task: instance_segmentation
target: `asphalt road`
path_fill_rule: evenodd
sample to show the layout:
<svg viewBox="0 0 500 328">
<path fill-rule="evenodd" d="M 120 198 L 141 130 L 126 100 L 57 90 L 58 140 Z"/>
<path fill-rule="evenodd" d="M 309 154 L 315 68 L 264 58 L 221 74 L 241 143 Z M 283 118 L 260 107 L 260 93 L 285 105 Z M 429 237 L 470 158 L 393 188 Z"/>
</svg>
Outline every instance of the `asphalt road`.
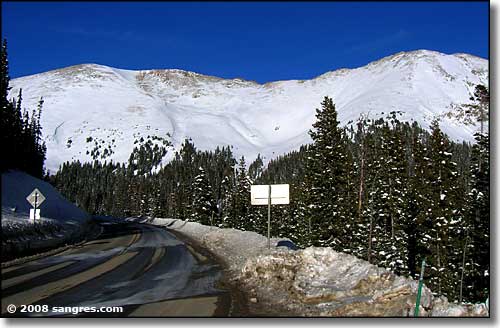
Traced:
<svg viewBox="0 0 500 328">
<path fill-rule="evenodd" d="M 139 224 L 122 224 L 102 223 L 103 232 L 99 238 L 57 254 L 22 264 L 2 269 L 2 316 L 31 316 L 71 316 L 114 317 L 137 316 L 141 317 L 224 316 L 228 316 L 231 301 L 229 292 L 220 288 L 221 268 L 212 260 L 198 253 L 165 229 Z M 11 304 L 16 305 L 16 313 L 10 314 L 13 308 Z M 116 310 L 112 307 L 122 307 Z"/>
</svg>

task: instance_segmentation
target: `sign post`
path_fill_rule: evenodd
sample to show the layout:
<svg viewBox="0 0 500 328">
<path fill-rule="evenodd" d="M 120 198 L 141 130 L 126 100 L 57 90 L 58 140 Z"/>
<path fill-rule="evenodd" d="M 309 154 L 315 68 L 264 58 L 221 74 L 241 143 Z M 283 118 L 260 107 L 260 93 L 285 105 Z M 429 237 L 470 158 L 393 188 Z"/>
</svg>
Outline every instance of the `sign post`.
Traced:
<svg viewBox="0 0 500 328">
<path fill-rule="evenodd" d="M 289 184 L 282 184 L 278 185 L 251 185 L 251 205 L 268 205 L 268 247 L 270 250 L 270 241 L 271 219 L 271 204 L 289 204 Z"/>
<path fill-rule="evenodd" d="M 271 212 L 271 185 L 269 185 L 268 192 L 268 249 L 270 249 L 270 234 L 271 226 L 270 222 Z"/>
<path fill-rule="evenodd" d="M 34 223 L 38 217 L 39 221 L 40 219 L 40 209 L 37 208 L 45 201 L 46 198 L 36 187 L 26 198 L 29 203 L 33 206 L 33 209 L 30 209 L 30 220 L 33 220 Z"/>
</svg>

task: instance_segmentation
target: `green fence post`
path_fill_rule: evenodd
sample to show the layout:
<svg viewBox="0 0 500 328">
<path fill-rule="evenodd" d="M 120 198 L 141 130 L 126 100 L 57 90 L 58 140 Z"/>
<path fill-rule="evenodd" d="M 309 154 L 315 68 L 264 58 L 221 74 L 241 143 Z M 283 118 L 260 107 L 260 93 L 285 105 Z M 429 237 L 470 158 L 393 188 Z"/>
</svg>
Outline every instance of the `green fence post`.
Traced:
<svg viewBox="0 0 500 328">
<path fill-rule="evenodd" d="M 419 309 L 421 297 L 421 295 L 423 284 L 423 279 L 425 268 L 425 257 L 422 262 L 421 271 L 418 288 L 417 296 L 414 314 L 414 317 L 418 317 L 419 313 Z"/>
</svg>

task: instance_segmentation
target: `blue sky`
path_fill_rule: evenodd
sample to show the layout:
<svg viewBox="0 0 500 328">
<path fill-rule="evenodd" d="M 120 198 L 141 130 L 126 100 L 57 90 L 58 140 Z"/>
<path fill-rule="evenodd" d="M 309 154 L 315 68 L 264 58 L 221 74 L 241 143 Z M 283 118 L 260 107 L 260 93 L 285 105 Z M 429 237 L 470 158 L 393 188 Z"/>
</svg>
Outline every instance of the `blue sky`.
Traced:
<svg viewBox="0 0 500 328">
<path fill-rule="evenodd" d="M 427 49 L 450 53 L 465 52 L 488 59 L 488 2 L 287 2 L 218 2 L 209 3 L 187 2 L 182 3 L 166 2 L 52 2 L 2 2 L 2 37 L 7 37 L 11 77 L 17 77 L 82 63 L 95 63 L 127 69 L 176 68 L 228 78 L 236 77 L 263 82 L 278 80 L 311 78 L 330 70 L 358 67 L 385 56 L 406 50 Z"/>
</svg>

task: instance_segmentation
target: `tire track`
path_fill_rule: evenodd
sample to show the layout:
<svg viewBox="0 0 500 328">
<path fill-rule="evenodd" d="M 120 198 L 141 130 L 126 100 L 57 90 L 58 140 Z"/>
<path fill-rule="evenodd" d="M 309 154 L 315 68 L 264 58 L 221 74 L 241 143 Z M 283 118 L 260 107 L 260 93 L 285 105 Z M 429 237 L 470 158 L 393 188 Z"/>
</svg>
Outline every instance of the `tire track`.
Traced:
<svg viewBox="0 0 500 328">
<path fill-rule="evenodd" d="M 94 314 L 102 317 L 159 315 L 166 316 L 209 316 L 228 312 L 229 302 L 220 302 L 229 297 L 227 292 L 214 287 L 221 276 L 220 267 L 207 259 L 195 256 L 190 248 L 165 229 L 151 226 L 127 223 L 125 224 L 103 225 L 107 228 L 100 238 L 60 254 L 24 264 L 10 271 L 8 279 L 2 278 L 2 313 L 5 313 L 7 304 L 24 305 L 32 304 L 63 307 L 86 306 L 122 306 L 125 312 L 119 313 Z M 60 313 L 31 313 L 32 316 L 67 315 Z M 93 316 L 81 312 L 80 316 Z"/>
<path fill-rule="evenodd" d="M 94 241 L 73 251 L 69 250 L 55 256 L 44 259 L 33 263 L 27 263 L 21 268 L 17 270 L 9 272 L 8 276 L 2 275 L 2 297 L 4 298 L 28 290 L 61 280 L 107 262 L 115 256 L 123 253 L 129 247 L 135 243 L 140 238 L 140 234 L 135 233 L 132 235 L 124 235 L 114 238 L 105 237 L 104 239 L 109 239 L 109 242 L 97 244 L 97 248 Z M 5 278 L 13 280 L 16 277 L 33 274 L 34 272 L 48 270 L 48 272 L 42 275 L 37 275 L 33 278 L 16 284 L 4 287 Z M 59 266 L 61 262 L 71 262 L 74 264 L 53 270 L 49 268 Z M 97 253 L 90 256 L 83 251 Z"/>
<path fill-rule="evenodd" d="M 92 279 L 127 261 L 138 253 L 134 252 L 129 252 L 117 256 L 106 262 L 87 270 L 61 280 L 56 281 L 9 296 L 2 299 L 2 314 L 6 312 L 5 304 L 12 304 L 16 305 L 27 304 L 32 304 L 54 294 L 62 292 L 81 283 Z"/>
<path fill-rule="evenodd" d="M 135 241 L 136 235 L 120 235 L 110 239 L 112 232 L 108 231 L 103 233 L 99 239 L 91 241 L 80 246 L 74 247 L 52 256 L 10 267 L 6 269 L 2 269 L 2 280 L 7 279 L 36 271 L 45 269 L 57 263 L 61 262 L 65 260 L 70 260 L 69 258 L 78 254 L 82 254 L 92 252 L 97 253 L 116 248 L 125 243 L 128 247 Z M 68 257 L 67 259 L 62 257 Z"/>
</svg>

